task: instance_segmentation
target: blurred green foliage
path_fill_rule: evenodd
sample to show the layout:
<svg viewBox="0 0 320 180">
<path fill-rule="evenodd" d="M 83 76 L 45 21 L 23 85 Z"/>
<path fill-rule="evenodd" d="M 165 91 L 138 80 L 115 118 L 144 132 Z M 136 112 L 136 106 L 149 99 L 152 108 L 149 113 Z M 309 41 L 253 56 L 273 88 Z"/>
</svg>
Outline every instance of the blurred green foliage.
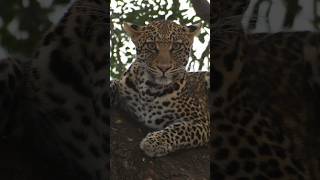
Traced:
<svg viewBox="0 0 320 180">
<path fill-rule="evenodd" d="M 2 26 L 0 28 L 0 45 L 6 49 L 10 54 L 17 54 L 25 56 L 30 57 L 34 49 L 41 38 L 45 32 L 49 29 L 52 24 L 49 20 L 48 15 L 54 11 L 57 5 L 61 6 L 65 6 L 72 0 L 54 0 L 49 7 L 41 7 L 39 2 L 36 0 L 17 0 L 13 1 L 9 0 L 0 0 L 0 17 L 2 22 Z M 25 38 L 20 38 L 13 34 L 8 31 L 8 25 L 14 20 L 19 22 L 18 26 L 20 31 L 26 32 L 29 35 Z"/>
</svg>

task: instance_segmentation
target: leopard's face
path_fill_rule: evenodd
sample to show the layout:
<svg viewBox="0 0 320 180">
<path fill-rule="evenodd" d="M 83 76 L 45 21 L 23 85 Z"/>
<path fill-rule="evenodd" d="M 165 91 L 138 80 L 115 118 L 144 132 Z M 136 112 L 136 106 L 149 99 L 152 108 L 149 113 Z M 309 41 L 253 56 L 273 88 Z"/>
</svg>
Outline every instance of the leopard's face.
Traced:
<svg viewBox="0 0 320 180">
<path fill-rule="evenodd" d="M 123 24 L 125 31 L 129 34 L 137 49 L 137 57 L 136 61 L 140 63 L 149 76 L 150 80 L 161 85 L 167 85 L 178 80 L 183 77 L 191 50 L 194 36 L 199 33 L 201 25 L 187 26 L 183 26 L 170 21 L 156 21 L 144 26 L 139 26 L 128 23 Z"/>
</svg>

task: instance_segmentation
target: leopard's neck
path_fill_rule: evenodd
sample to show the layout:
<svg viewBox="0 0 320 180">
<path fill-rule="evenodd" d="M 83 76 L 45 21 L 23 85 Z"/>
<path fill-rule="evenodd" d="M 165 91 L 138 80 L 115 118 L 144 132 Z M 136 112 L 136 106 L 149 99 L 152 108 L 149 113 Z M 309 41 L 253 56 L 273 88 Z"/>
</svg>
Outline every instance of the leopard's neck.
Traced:
<svg viewBox="0 0 320 180">
<path fill-rule="evenodd" d="M 165 85 L 155 83 L 155 82 L 145 69 L 144 66 L 139 63 L 134 62 L 130 67 L 126 73 L 124 74 L 124 78 L 122 78 L 123 83 L 127 85 L 129 88 L 130 86 L 133 91 L 135 91 L 139 94 L 144 94 L 152 96 L 156 98 L 157 97 L 161 97 L 170 94 L 175 91 L 177 91 L 183 87 L 186 83 L 186 77 L 187 79 L 186 73 L 181 74 L 181 78 L 180 76 L 179 79 L 175 80 L 169 84 Z"/>
</svg>

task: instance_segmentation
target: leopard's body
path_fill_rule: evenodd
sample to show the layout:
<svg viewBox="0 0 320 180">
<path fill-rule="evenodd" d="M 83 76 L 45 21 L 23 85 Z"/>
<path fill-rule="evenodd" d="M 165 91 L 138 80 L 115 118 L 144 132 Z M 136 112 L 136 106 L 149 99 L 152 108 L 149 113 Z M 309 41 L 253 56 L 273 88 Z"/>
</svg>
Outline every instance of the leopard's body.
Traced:
<svg viewBox="0 0 320 180">
<path fill-rule="evenodd" d="M 0 134 L 10 138 L 13 134 L 17 137 L 16 128 L 11 127 L 19 127 L 19 135 L 22 136 L 21 152 L 31 156 L 35 175 L 39 175 L 43 179 L 62 179 L 104 180 L 108 178 L 109 161 L 107 156 L 108 148 L 107 144 L 108 140 L 107 131 L 108 117 L 106 109 L 109 105 L 105 98 L 108 93 L 108 86 L 107 35 L 108 29 L 107 18 L 109 14 L 107 2 L 103 0 L 77 0 L 69 9 L 59 23 L 46 34 L 36 50 L 31 61 L 23 65 L 14 59 L 10 58 L 0 61 L 0 114 L 1 118 L 0 125 Z"/>
<path fill-rule="evenodd" d="M 214 23 L 221 24 L 220 29 L 216 28 L 213 36 L 216 40 L 213 44 L 214 54 L 212 86 L 211 93 L 212 100 L 211 109 L 212 127 L 211 142 L 213 179 L 277 179 L 290 180 L 299 179 L 314 180 L 319 179 L 319 153 L 311 149 L 319 149 L 319 144 L 316 140 L 317 136 L 309 136 L 320 127 L 317 122 L 319 106 L 319 85 L 320 79 L 319 72 L 320 32 L 282 32 L 274 34 L 247 34 L 239 28 L 233 28 L 229 22 L 236 23 L 233 19 L 237 18 L 239 25 L 241 16 L 250 1 L 220 1 L 213 2 L 214 12 Z M 228 23 L 223 25 L 224 21 Z"/>
<path fill-rule="evenodd" d="M 169 21 L 155 21 L 144 27 L 130 24 L 125 24 L 125 29 L 131 37 L 137 49 L 137 58 L 130 67 L 120 79 L 111 83 L 117 98 L 113 105 L 121 103 L 142 122 L 149 127 L 158 130 L 150 133 L 144 138 L 140 144 L 140 148 L 149 156 L 162 156 L 179 149 L 201 146 L 207 143 L 209 139 L 209 113 L 207 104 L 208 98 L 207 93 L 209 72 L 186 72 L 186 67 L 190 52 L 194 36 L 199 30 L 199 26 L 185 27 Z"/>
</svg>

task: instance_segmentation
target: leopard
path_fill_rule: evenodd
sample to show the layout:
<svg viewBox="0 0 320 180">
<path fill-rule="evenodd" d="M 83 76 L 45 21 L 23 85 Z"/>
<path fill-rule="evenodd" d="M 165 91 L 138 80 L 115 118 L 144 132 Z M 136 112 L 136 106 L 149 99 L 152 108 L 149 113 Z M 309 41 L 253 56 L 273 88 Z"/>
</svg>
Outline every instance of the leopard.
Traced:
<svg viewBox="0 0 320 180">
<path fill-rule="evenodd" d="M 250 2 L 249 0 L 219 0 L 214 2 L 211 20 L 213 31 L 211 39 L 215 39 L 212 44 L 214 52 L 211 79 L 210 99 L 211 137 L 210 142 L 211 156 L 211 178 L 216 180 L 233 179 L 254 179 L 313 180 L 320 179 L 319 167 L 320 157 L 318 151 L 319 144 L 317 130 L 319 126 L 317 122 L 319 106 L 319 63 L 320 33 L 308 31 L 298 32 L 259 33 L 249 34 L 242 28 L 241 20 Z"/>
<path fill-rule="evenodd" d="M 144 26 L 138 25 L 128 22 L 123 22 L 123 29 L 128 34 L 136 49 L 136 57 L 134 61 L 120 79 L 111 81 L 110 86 L 112 92 L 111 99 L 111 107 L 117 108 L 121 107 L 129 113 L 133 115 L 133 118 L 153 131 L 149 132 L 140 142 L 140 148 L 148 157 L 160 157 L 179 150 L 202 146 L 208 144 L 210 131 L 209 124 L 208 96 L 209 80 L 209 72 L 204 71 L 196 72 L 187 72 L 186 68 L 194 39 L 200 32 L 202 24 L 197 24 L 188 26 L 184 26 L 168 20 L 152 21 Z"/>
<path fill-rule="evenodd" d="M 110 106 L 108 98 L 109 88 L 109 62 L 108 58 L 109 6 L 105 0 L 78 0 L 73 2 L 59 22 L 52 27 L 44 36 L 35 49 L 32 57 L 26 62 L 12 56 L 0 61 L 0 117 L 0 129 L 1 141 L 14 142 L 19 145 L 17 150 L 28 159 L 32 159 L 32 174 L 40 179 L 54 179 L 103 180 L 108 179 L 110 170 L 109 157 L 109 119 L 108 110 Z M 34 176 L 27 179 L 36 179 Z"/>
</svg>

